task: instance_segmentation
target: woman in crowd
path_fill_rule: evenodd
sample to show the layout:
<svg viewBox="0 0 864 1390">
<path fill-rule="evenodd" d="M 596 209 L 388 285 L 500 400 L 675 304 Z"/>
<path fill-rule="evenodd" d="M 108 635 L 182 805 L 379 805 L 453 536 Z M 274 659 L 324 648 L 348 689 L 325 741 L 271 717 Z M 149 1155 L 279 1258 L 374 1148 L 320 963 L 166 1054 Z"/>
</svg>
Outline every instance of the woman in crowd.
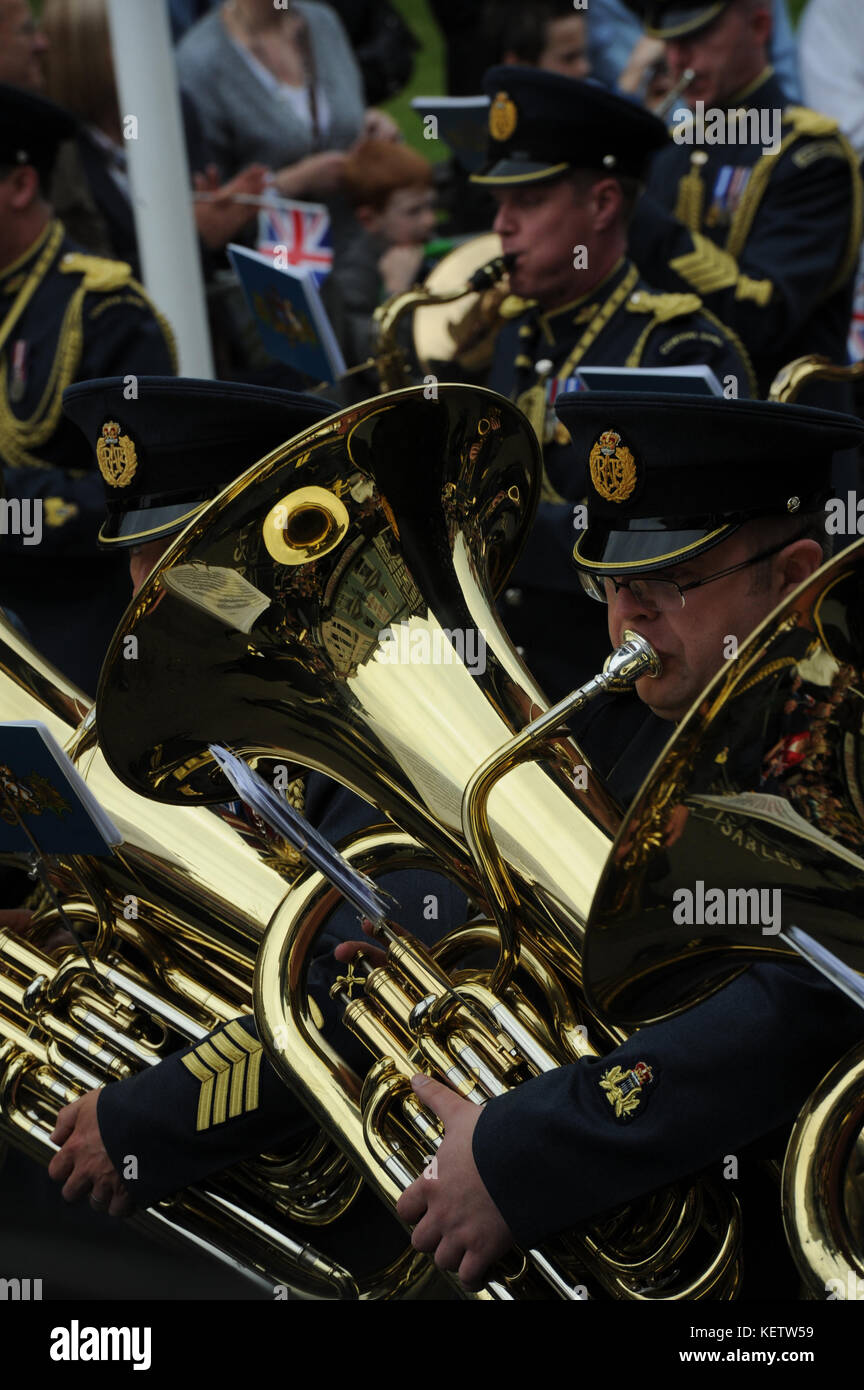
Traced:
<svg viewBox="0 0 864 1390">
<path fill-rule="evenodd" d="M 285 197 L 324 201 L 330 206 L 335 248 L 357 229 L 339 192 L 343 181 L 345 154 L 361 136 L 399 139 L 398 127 L 383 112 L 365 108 L 361 74 L 340 20 L 328 6 L 297 0 L 277 9 L 270 0 L 228 0 L 189 29 L 177 51 L 180 82 L 195 102 L 212 155 L 228 177 L 250 162 L 263 162 L 274 171 L 277 189 Z"/>
</svg>

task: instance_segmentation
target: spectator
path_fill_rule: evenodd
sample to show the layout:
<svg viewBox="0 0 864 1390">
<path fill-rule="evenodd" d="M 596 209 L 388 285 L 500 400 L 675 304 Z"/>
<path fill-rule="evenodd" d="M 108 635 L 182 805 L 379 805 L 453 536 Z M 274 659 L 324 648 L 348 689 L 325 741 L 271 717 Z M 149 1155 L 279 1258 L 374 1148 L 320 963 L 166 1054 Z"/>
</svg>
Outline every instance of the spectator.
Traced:
<svg viewBox="0 0 864 1390">
<path fill-rule="evenodd" d="M 859 160 L 864 159 L 864 10 L 859 0 L 810 0 L 801 22 L 801 65 L 805 99 L 808 105 L 836 119 L 840 128 L 848 138 Z M 864 249 L 862 249 L 857 275 L 849 343 L 850 356 L 857 361 L 864 359 Z"/>
<path fill-rule="evenodd" d="M 390 0 L 332 0 L 332 8 L 336 10 L 345 27 L 362 74 L 366 102 L 371 105 L 390 99 L 404 88 L 410 79 L 414 68 L 414 55 L 421 44 Z"/>
<path fill-rule="evenodd" d="M 372 313 L 384 297 L 403 292 L 423 277 L 422 270 L 426 255 L 425 245 L 436 224 L 432 166 L 421 155 L 403 145 L 376 139 L 362 142 L 345 160 L 345 190 L 363 231 L 335 262 L 333 276 L 341 293 L 348 325 L 348 352 L 351 362 L 362 362 L 369 354 Z"/>
<path fill-rule="evenodd" d="M 44 87 L 44 70 L 43 63 L 47 42 L 26 0 L 0 0 L 0 82 L 39 91 Z"/>
<path fill-rule="evenodd" d="M 586 78 L 590 71 L 586 14 L 575 11 L 571 0 L 535 0 L 528 6 L 521 0 L 488 0 L 484 18 L 488 39 L 491 64 L 514 64 L 537 67 L 569 77 Z"/>
<path fill-rule="evenodd" d="M 181 82 L 195 101 L 208 143 L 224 174 L 229 177 L 249 162 L 262 162 L 275 170 L 275 183 L 282 196 L 327 201 L 333 222 L 334 248 L 358 230 L 338 192 L 342 185 L 346 153 L 361 135 L 398 139 L 398 128 L 384 113 L 365 107 L 361 74 L 338 16 L 327 6 L 295 0 L 286 8 L 275 9 L 271 0 L 228 0 L 189 29 L 177 50 Z"/>
<path fill-rule="evenodd" d="M 105 0 L 46 0 L 43 11 L 46 49 L 47 94 L 78 117 L 80 125 L 75 141 L 61 151 L 52 192 L 55 207 L 71 235 L 91 252 L 126 260 L 138 274 L 138 251 Z M 267 170 L 260 164 L 243 169 L 229 184 L 220 189 L 216 169 L 211 167 L 193 105 L 187 100 L 183 106 L 187 148 L 196 188 L 210 197 L 195 204 L 196 225 L 204 246 L 214 251 L 236 237 L 254 214 L 246 204 L 235 200 L 238 195 L 257 195 L 263 191 Z"/>
<path fill-rule="evenodd" d="M 864 158 L 864 9 L 859 0 L 810 0 L 801 21 L 801 69 L 805 100 L 808 106 L 834 117 L 854 147 L 859 158 Z"/>
</svg>

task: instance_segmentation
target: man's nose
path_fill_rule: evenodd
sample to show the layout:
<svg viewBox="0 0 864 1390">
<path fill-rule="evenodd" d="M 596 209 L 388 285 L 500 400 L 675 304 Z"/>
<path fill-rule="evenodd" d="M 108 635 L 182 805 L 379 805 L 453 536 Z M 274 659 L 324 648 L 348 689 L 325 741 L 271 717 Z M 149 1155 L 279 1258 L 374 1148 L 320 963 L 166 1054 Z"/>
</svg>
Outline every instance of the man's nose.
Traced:
<svg viewBox="0 0 864 1390">
<path fill-rule="evenodd" d="M 634 595 L 629 587 L 621 587 L 609 603 L 609 629 L 613 642 L 619 641 L 625 628 L 639 622 L 650 623 L 657 617 L 657 610 Z"/>
<path fill-rule="evenodd" d="M 515 229 L 515 223 L 512 209 L 505 204 L 500 204 L 494 221 L 492 230 L 501 237 L 512 234 Z"/>
<path fill-rule="evenodd" d="M 684 40 L 668 40 L 666 44 L 666 57 L 667 65 L 670 75 L 675 79 L 679 78 L 688 67 L 692 67 L 692 44 Z"/>
</svg>

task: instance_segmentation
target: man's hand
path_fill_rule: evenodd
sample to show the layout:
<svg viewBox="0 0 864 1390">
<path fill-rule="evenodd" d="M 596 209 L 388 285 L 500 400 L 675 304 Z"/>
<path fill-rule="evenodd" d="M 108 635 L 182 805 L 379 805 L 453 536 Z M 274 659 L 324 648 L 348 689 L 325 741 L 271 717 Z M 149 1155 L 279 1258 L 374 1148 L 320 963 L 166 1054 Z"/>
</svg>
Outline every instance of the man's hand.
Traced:
<svg viewBox="0 0 864 1390">
<path fill-rule="evenodd" d="M 397 1206 L 398 1216 L 416 1226 L 411 1240 L 415 1248 L 434 1255 L 435 1263 L 440 1270 L 457 1271 L 462 1284 L 472 1292 L 482 1286 L 491 1265 L 509 1249 L 514 1239 L 490 1196 L 473 1161 L 472 1138 L 481 1108 L 457 1095 L 451 1088 L 420 1074 L 412 1078 L 412 1087 L 419 1099 L 445 1123 L 446 1135 L 436 1154 L 437 1176 L 421 1176 L 402 1194 Z"/>
<path fill-rule="evenodd" d="M 50 1178 L 64 1184 L 62 1194 L 66 1201 L 73 1202 L 88 1194 L 94 1210 L 107 1212 L 110 1216 L 124 1216 L 132 1209 L 132 1201 L 103 1145 L 97 1119 L 97 1105 L 99 1093 L 98 1087 L 61 1109 L 51 1139 L 62 1147 L 52 1159 L 48 1170 Z"/>
<path fill-rule="evenodd" d="M 31 910 L 24 908 L 16 908 L 14 909 L 0 909 L 0 931 L 8 931 L 18 936 L 27 937 L 29 933 L 29 928 L 33 914 Z"/>
<path fill-rule="evenodd" d="M 236 236 L 249 221 L 257 215 L 257 208 L 238 200 L 243 197 L 260 197 L 264 192 L 269 174 L 267 167 L 262 164 L 252 164 L 243 169 L 227 183 L 220 184 L 218 169 L 211 164 L 205 172 L 193 174 L 193 188 L 203 199 L 194 203 L 194 215 L 199 236 L 209 249 L 219 249 Z"/>
</svg>

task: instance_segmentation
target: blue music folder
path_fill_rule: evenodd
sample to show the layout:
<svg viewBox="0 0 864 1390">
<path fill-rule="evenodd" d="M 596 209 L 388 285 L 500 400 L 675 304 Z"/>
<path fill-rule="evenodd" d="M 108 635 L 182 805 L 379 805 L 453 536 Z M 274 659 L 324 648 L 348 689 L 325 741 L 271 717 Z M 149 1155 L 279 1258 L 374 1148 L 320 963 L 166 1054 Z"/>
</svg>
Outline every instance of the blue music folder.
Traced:
<svg viewBox="0 0 864 1390">
<path fill-rule="evenodd" d="M 122 843 L 122 836 L 46 726 L 37 721 L 12 721 L 0 724 L 0 854 L 33 854 L 34 846 L 21 824 L 26 826 L 40 852 L 46 855 L 106 855 L 111 846 Z"/>
<path fill-rule="evenodd" d="M 228 254 L 240 282 L 263 344 L 271 355 L 317 382 L 335 382 L 346 369 L 342 353 L 310 271 L 291 267 L 279 268 L 272 258 L 235 244 L 229 244 Z"/>
</svg>

